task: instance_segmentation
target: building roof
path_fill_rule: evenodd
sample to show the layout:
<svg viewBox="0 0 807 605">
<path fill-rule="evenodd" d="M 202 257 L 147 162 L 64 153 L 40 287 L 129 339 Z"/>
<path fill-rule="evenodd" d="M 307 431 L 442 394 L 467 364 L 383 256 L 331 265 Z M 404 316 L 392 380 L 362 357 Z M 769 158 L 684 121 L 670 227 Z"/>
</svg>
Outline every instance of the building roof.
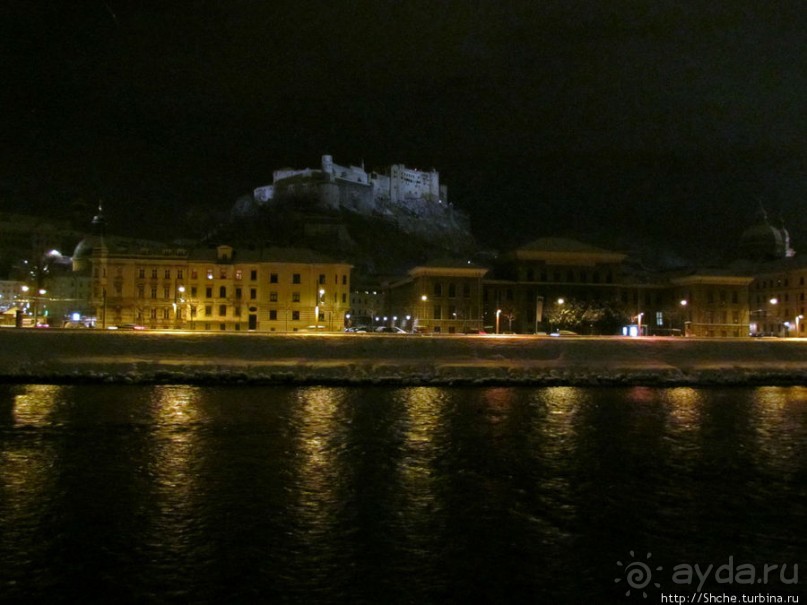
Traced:
<svg viewBox="0 0 807 605">
<path fill-rule="evenodd" d="M 311 250 L 302 248 L 291 248 L 272 247 L 255 249 L 243 248 L 233 248 L 232 257 L 226 262 L 241 263 L 253 263 L 266 262 L 312 264 L 348 264 L 350 263 L 335 260 L 327 256 Z M 189 255 L 189 260 L 218 262 L 218 250 L 215 248 L 193 249 Z"/>
<path fill-rule="evenodd" d="M 575 240 L 566 238 L 540 238 L 518 248 L 509 254 L 517 260 L 541 260 L 559 262 L 584 262 L 617 263 L 621 262 L 626 258 L 626 254 L 610 251 Z"/>
</svg>

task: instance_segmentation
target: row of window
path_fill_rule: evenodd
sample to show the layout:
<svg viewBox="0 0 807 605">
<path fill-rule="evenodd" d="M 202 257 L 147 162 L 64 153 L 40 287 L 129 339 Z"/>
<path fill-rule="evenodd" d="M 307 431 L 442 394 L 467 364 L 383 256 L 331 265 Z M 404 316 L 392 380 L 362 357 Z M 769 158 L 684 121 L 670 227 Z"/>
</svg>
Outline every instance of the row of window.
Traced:
<svg viewBox="0 0 807 605">
<path fill-rule="evenodd" d="M 774 279 L 760 280 L 756 282 L 756 289 L 758 290 L 777 287 L 789 287 L 789 278 L 785 277 L 784 279 Z M 799 286 L 805 286 L 805 276 L 799 276 Z"/>
<path fill-rule="evenodd" d="M 565 274 L 565 281 L 563 271 L 556 270 L 551 273 L 552 282 L 583 283 L 589 283 L 589 273 L 586 271 L 575 272 L 574 270 L 567 270 Z M 526 269 L 526 281 L 534 281 L 549 282 L 550 273 L 546 270 L 542 270 L 538 271 L 531 268 Z M 590 274 L 591 283 L 597 284 L 601 282 L 602 277 L 598 271 L 595 271 Z M 604 283 L 610 284 L 613 283 L 613 275 L 610 271 L 605 274 Z"/>
<path fill-rule="evenodd" d="M 467 319 L 476 315 L 476 312 L 468 313 L 468 308 L 458 311 L 457 306 L 455 305 L 449 305 L 445 307 L 446 310 L 445 317 L 443 313 L 443 305 L 434 305 L 432 315 L 434 320 L 440 320 L 445 319 L 450 320 Z"/>
<path fill-rule="evenodd" d="M 217 271 L 213 268 L 206 269 L 204 274 L 207 279 L 214 279 L 217 275 L 219 279 L 228 279 L 229 266 L 219 266 Z M 339 275 L 335 273 L 334 278 L 334 284 L 338 285 L 340 281 L 342 285 L 347 285 L 348 274 L 341 274 L 341 280 Z M 238 281 L 244 279 L 244 270 L 235 268 L 233 271 L 233 278 Z M 291 276 L 291 283 L 296 284 L 302 283 L 302 275 L 294 272 Z M 251 269 L 249 272 L 249 281 L 258 281 L 258 269 Z M 269 283 L 279 283 L 280 273 L 269 273 Z M 147 269 L 141 266 L 138 270 L 138 279 L 146 279 Z M 150 268 L 150 279 L 159 279 L 159 269 L 155 268 Z M 175 269 L 175 279 L 180 280 L 184 279 L 184 269 Z M 190 279 L 199 279 L 199 270 L 191 267 L 190 272 Z M 164 279 L 172 279 L 172 271 L 169 267 L 163 270 Z M 322 285 L 326 284 L 326 274 L 318 274 L 318 283 Z M 117 267 L 117 276 L 122 277 L 122 267 Z"/>
<path fill-rule="evenodd" d="M 168 300 L 172 298 L 172 288 L 166 285 L 163 289 L 163 299 Z M 235 300 L 243 300 L 243 289 L 237 286 L 233 291 Z M 301 302 L 301 292 L 291 292 L 291 302 L 297 303 Z M 227 286 L 220 286 L 218 292 L 218 298 L 227 298 Z M 137 290 L 137 298 L 145 298 L 145 285 L 138 285 Z M 278 302 L 279 294 L 277 291 L 270 291 L 269 296 L 269 302 Z M 214 287 L 205 287 L 205 298 L 213 299 Z M 249 300 L 257 300 L 257 288 L 249 288 Z M 158 287 L 152 286 L 150 290 L 150 298 L 154 299 L 158 298 Z M 190 290 L 190 298 L 194 299 L 198 298 L 198 291 L 196 286 L 192 286 Z M 121 296 L 121 284 L 114 284 L 114 290 L 116 295 Z M 341 303 L 346 305 L 347 297 L 347 293 L 341 293 Z M 178 300 L 184 296 L 178 291 L 175 297 Z M 333 293 L 333 299 L 334 305 L 337 301 L 337 294 Z M 320 299 L 319 303 L 322 304 L 326 301 Z"/>
<path fill-rule="evenodd" d="M 453 298 L 457 297 L 457 284 L 453 283 L 449 283 L 445 289 L 443 284 L 439 282 L 434 283 L 433 294 L 436 297 L 442 297 L 445 290 L 448 298 Z M 462 286 L 462 296 L 465 298 L 470 298 L 471 292 L 470 284 L 464 283 Z"/>
<path fill-rule="evenodd" d="M 160 309 L 156 308 L 147 309 L 145 312 L 149 319 L 156 320 L 158 319 L 169 320 L 173 319 L 183 321 L 187 316 L 180 307 L 172 316 L 172 307 L 165 307 Z M 228 305 L 205 305 L 202 316 L 208 318 L 216 317 L 223 318 L 228 316 Z M 279 320 L 279 310 L 271 309 L 268 313 L 268 318 L 271 322 Z M 287 318 L 293 321 L 299 321 L 302 313 L 298 310 L 292 310 Z M 233 307 L 233 312 L 232 316 L 236 318 L 242 317 L 242 307 Z M 138 312 L 136 319 L 143 322 L 144 316 L 143 312 Z M 324 312 L 320 312 L 318 319 L 325 322 L 326 317 Z M 190 319 L 196 319 L 197 317 L 195 310 L 191 310 Z"/>
</svg>

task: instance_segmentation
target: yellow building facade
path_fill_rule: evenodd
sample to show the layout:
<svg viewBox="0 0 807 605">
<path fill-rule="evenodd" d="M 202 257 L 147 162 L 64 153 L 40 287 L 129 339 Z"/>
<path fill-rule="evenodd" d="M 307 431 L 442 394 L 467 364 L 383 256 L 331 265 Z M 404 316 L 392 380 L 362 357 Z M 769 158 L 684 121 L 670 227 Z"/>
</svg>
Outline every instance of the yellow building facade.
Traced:
<svg viewBox="0 0 807 605">
<path fill-rule="evenodd" d="M 309 250 L 280 248 L 238 250 L 224 244 L 214 249 L 192 250 L 181 248 L 136 247 L 111 249 L 103 244 L 94 247 L 89 257 L 92 282 L 91 304 L 95 310 L 97 327 L 105 327 L 134 325 L 154 329 L 177 329 L 226 332 L 252 331 L 263 332 L 342 331 L 349 306 L 351 265 L 334 261 Z"/>
</svg>

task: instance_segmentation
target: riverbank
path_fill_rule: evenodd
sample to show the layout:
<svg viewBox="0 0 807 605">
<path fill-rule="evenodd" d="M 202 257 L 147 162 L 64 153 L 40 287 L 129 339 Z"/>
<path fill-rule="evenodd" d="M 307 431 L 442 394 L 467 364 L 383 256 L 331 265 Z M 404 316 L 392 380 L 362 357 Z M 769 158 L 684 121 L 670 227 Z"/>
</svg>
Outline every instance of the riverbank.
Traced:
<svg viewBox="0 0 807 605">
<path fill-rule="evenodd" d="M 286 335 L 132 332 L 107 332 L 87 330 L 4 329 L 0 331 L 0 381 L 64 383 L 97 382 L 207 384 L 211 383 L 396 384 L 655 385 L 774 385 L 807 384 L 807 341 L 788 339 L 701 340 L 680 338 L 625 338 L 465 336 L 438 337 L 362 334 L 340 335 Z"/>
</svg>

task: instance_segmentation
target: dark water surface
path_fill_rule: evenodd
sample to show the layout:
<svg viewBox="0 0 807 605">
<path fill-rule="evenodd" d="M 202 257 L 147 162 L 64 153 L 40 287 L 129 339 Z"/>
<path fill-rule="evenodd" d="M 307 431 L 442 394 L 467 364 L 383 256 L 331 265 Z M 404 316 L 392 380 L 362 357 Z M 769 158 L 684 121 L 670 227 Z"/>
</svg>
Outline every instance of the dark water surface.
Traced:
<svg viewBox="0 0 807 605">
<path fill-rule="evenodd" d="M 807 582 L 807 388 L 559 388 L 64 386 L 0 386 L 0 602 L 397 603 L 597 603 L 660 602 L 660 592 L 690 594 L 698 587 L 672 580 L 672 569 L 683 564 L 787 564 L 787 574 L 752 585 L 708 580 L 702 588 L 716 593 L 800 595 Z M 651 563 L 652 582 L 640 581 L 626 574 L 634 559 Z M 793 582 L 793 565 L 804 575 Z"/>
</svg>

